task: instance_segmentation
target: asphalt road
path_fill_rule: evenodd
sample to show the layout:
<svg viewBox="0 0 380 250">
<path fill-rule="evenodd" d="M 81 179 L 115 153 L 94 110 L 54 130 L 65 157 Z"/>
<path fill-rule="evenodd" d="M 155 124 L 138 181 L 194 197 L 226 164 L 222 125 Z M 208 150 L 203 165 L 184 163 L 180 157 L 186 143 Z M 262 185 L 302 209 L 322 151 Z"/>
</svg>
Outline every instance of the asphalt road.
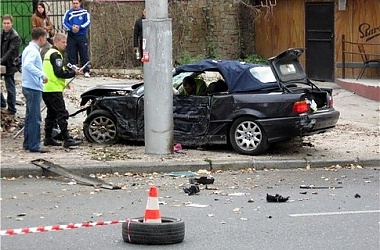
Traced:
<svg viewBox="0 0 380 250">
<path fill-rule="evenodd" d="M 338 169 L 334 168 L 329 169 L 253 171 L 248 170 L 214 173 L 215 183 L 206 190 L 202 185 L 199 194 L 188 196 L 182 189 L 190 186 L 187 177 L 172 177 L 165 174 L 145 174 L 126 176 L 105 176 L 104 180 L 123 186 L 121 190 L 96 189 L 90 186 L 68 184 L 70 180 L 59 178 L 42 178 L 2 179 L 1 184 L 1 230 L 61 224 L 116 220 L 139 217 L 144 215 L 149 185 L 156 185 L 159 189 L 160 209 L 162 216 L 175 217 L 184 219 L 186 231 L 184 242 L 175 245 L 155 246 L 146 246 L 124 243 L 121 234 L 121 224 L 21 235 L 1 236 L 1 249 L 170 249 L 339 249 L 379 249 L 379 168 L 370 168 Z M 287 203 L 268 203 L 265 198 L 267 193 L 274 195 L 291 196 Z M 300 185 L 315 185 L 316 189 L 301 189 Z M 205 207 L 192 207 L 188 204 L 208 205 Z M 323 189 L 328 187 L 338 187 L 334 189 Z"/>
</svg>

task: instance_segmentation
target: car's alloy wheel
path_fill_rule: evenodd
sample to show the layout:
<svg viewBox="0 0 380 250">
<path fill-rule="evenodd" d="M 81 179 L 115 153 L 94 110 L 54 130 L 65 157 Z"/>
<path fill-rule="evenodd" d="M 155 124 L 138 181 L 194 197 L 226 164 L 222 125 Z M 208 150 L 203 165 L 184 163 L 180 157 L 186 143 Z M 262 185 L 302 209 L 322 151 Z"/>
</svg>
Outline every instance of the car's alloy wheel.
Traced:
<svg viewBox="0 0 380 250">
<path fill-rule="evenodd" d="M 230 140 L 231 144 L 236 151 L 242 154 L 253 155 L 259 154 L 267 150 L 269 145 L 267 140 L 267 136 L 263 130 L 255 121 L 252 117 L 241 117 L 234 122 L 231 127 L 230 132 Z"/>
<path fill-rule="evenodd" d="M 138 218 L 128 220 L 122 224 L 122 236 L 124 241 L 128 243 L 137 244 L 164 245 L 162 244 L 173 244 L 182 242 L 184 240 L 185 232 L 185 225 L 183 220 L 178 218 L 162 217 L 162 223 L 143 223 L 144 217 L 140 217 Z"/>
<path fill-rule="evenodd" d="M 94 110 L 86 119 L 83 128 L 86 139 L 90 142 L 95 143 L 114 143 L 118 141 L 117 126 L 114 118 L 109 112 L 102 110 Z"/>
</svg>

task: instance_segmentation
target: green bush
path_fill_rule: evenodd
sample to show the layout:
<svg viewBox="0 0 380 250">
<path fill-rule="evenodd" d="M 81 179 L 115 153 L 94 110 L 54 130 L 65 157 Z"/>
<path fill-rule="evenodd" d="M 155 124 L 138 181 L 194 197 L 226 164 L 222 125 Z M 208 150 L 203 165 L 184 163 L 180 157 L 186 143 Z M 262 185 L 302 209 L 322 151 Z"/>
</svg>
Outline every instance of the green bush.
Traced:
<svg viewBox="0 0 380 250">
<path fill-rule="evenodd" d="M 185 51 L 182 57 L 175 62 L 179 65 L 183 65 L 185 64 L 194 63 L 202 60 L 206 57 L 205 56 L 200 54 L 195 56 L 196 57 L 191 56 L 189 52 Z"/>
<path fill-rule="evenodd" d="M 249 55 L 245 58 L 244 59 L 240 59 L 240 60 L 248 63 L 259 64 L 268 64 L 268 63 L 267 59 L 266 59 L 259 55 L 255 54 L 250 54 L 252 55 Z"/>
</svg>

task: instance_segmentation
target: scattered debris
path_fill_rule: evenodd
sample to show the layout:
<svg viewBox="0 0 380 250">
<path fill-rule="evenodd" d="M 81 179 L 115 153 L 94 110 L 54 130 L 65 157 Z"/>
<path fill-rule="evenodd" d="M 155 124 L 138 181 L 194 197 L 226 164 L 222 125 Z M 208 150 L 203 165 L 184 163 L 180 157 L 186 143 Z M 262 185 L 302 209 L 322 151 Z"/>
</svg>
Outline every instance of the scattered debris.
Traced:
<svg viewBox="0 0 380 250">
<path fill-rule="evenodd" d="M 204 208 L 209 206 L 207 205 L 193 203 L 185 205 L 188 207 L 189 207 Z"/>
<path fill-rule="evenodd" d="M 188 188 L 184 188 L 183 191 L 189 195 L 193 195 L 199 193 L 199 186 L 195 185 L 192 185 Z"/>
<path fill-rule="evenodd" d="M 275 196 L 267 194 L 266 198 L 267 202 L 284 202 L 288 201 L 289 197 L 290 198 L 289 196 L 285 197 L 281 196 L 282 195 L 276 194 Z"/>
<path fill-rule="evenodd" d="M 249 195 L 249 193 L 238 192 L 236 193 L 229 193 L 228 196 L 242 196 Z"/>
<path fill-rule="evenodd" d="M 357 195 L 356 193 L 354 197 L 357 198 L 361 198 L 361 197 L 357 192 Z"/>
<path fill-rule="evenodd" d="M 166 175 L 173 177 L 192 177 L 196 176 L 196 173 L 189 171 L 180 171 L 176 172 L 172 172 Z"/>
<path fill-rule="evenodd" d="M 239 213 L 240 214 L 241 213 L 240 208 L 234 208 L 233 211 L 235 213 Z"/>
<path fill-rule="evenodd" d="M 300 188 L 303 189 L 333 189 L 344 188 L 341 186 L 323 186 L 307 185 L 300 185 Z"/>
<path fill-rule="evenodd" d="M 174 145 L 173 150 L 175 153 L 183 153 L 182 150 L 183 149 L 181 144 L 179 143 L 178 143 Z"/>
</svg>

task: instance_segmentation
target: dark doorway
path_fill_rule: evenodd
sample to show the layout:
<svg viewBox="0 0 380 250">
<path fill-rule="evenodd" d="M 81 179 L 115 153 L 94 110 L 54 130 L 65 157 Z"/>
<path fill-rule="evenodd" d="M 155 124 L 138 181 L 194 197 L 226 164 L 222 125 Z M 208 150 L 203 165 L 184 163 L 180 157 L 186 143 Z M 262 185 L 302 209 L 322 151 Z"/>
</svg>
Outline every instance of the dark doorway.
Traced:
<svg viewBox="0 0 380 250">
<path fill-rule="evenodd" d="M 321 3 L 317 2 L 309 2 L 305 4 L 305 27 L 306 31 L 305 34 L 306 42 L 305 40 L 306 48 L 306 71 L 310 79 L 325 81 L 330 81 L 334 80 L 334 2 L 325 2 Z"/>
</svg>

